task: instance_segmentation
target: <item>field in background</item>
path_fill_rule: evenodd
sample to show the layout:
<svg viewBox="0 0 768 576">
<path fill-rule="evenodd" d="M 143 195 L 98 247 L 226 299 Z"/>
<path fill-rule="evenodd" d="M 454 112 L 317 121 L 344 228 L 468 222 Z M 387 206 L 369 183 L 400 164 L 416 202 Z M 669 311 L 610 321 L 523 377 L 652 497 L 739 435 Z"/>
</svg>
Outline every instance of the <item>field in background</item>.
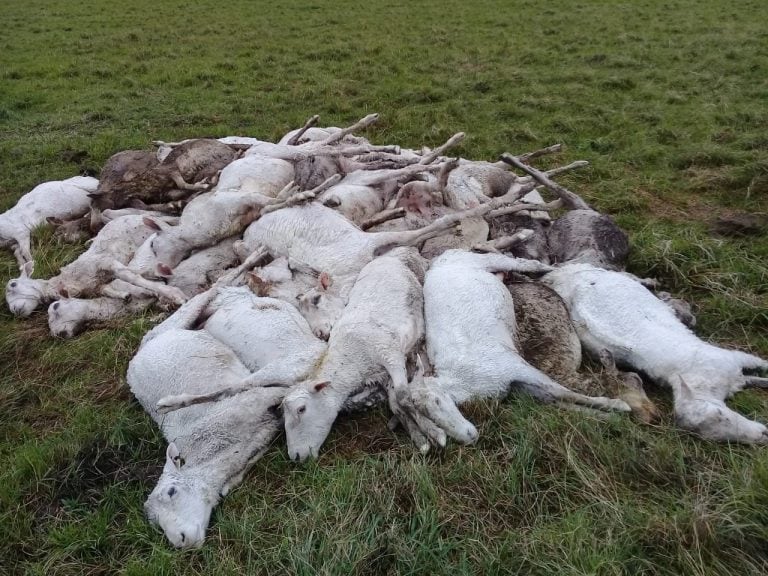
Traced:
<svg viewBox="0 0 768 576">
<path fill-rule="evenodd" d="M 456 131 L 467 131 L 463 157 L 493 159 L 502 151 L 523 152 L 561 141 L 567 147 L 557 163 L 587 158 L 592 167 L 561 180 L 631 232 L 633 273 L 658 277 L 669 290 L 694 302 L 703 337 L 768 356 L 768 241 L 765 234 L 740 238 L 713 237 L 708 226 L 716 217 L 744 211 L 766 213 L 768 202 L 768 4 L 759 0 L 731 2 L 681 0 L 629 2 L 458 0 L 403 2 L 198 0 L 115 3 L 104 0 L 0 2 L 0 211 L 37 183 L 96 169 L 117 150 L 148 147 L 151 140 L 238 134 L 274 139 L 318 112 L 324 125 L 342 125 L 377 110 L 382 120 L 368 135 L 376 142 L 435 146 Z M 539 406 L 520 397 L 470 410 L 482 434 L 477 446 L 420 457 L 402 435 L 386 432 L 384 410 L 346 420 L 336 426 L 318 463 L 291 465 L 280 442 L 215 512 L 203 550 L 175 553 L 143 519 L 142 504 L 160 472 L 165 442 L 123 385 L 126 366 L 152 316 L 90 332 L 73 341 L 54 341 L 48 336 L 45 312 L 17 322 L 2 305 L 0 324 L 0 574 L 370 573 L 703 574 L 759 574 L 768 571 L 768 454 L 765 449 L 705 443 L 672 427 L 668 394 L 656 392 L 668 418 L 653 428 L 620 417 L 604 421 Z M 61 245 L 42 230 L 35 246 L 38 277 L 52 274 L 83 248 Z M 768 422 L 768 396 L 746 391 L 731 403 L 746 415 Z M 0 282 L 15 276 L 14 259 L 0 253 Z"/>
</svg>

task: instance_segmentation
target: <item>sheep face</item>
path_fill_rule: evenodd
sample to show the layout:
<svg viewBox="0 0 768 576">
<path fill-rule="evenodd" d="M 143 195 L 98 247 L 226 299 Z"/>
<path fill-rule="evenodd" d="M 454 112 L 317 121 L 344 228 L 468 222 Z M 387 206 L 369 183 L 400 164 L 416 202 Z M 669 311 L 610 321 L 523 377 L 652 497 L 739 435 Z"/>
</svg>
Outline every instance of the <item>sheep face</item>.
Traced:
<svg viewBox="0 0 768 576">
<path fill-rule="evenodd" d="M 38 280 L 34 280 L 26 277 L 22 277 L 12 280 L 7 284 L 5 297 L 8 307 L 15 316 L 20 317 L 28 317 L 41 303 L 43 299 L 43 294 L 40 288 Z"/>
<path fill-rule="evenodd" d="M 177 548 L 188 548 L 199 547 L 203 544 L 211 513 L 216 503 L 210 499 L 208 493 L 198 479 L 184 473 L 183 462 L 175 445 L 171 443 L 167 450 L 165 467 L 157 485 L 149 496 L 144 506 L 145 514 L 151 523 L 161 528 L 172 545 Z"/>
<path fill-rule="evenodd" d="M 340 317 L 344 309 L 344 301 L 339 297 L 330 293 L 321 287 L 311 289 L 303 294 L 298 296 L 298 309 L 307 321 L 315 336 L 327 341 L 329 338 L 332 327 Z"/>
<path fill-rule="evenodd" d="M 84 313 L 89 304 L 85 301 L 74 299 L 64 299 L 62 300 L 53 302 L 48 309 L 48 323 L 51 334 L 55 337 L 60 338 L 72 338 L 82 332 L 85 326 Z"/>
<path fill-rule="evenodd" d="M 283 407 L 288 454 L 291 459 L 297 461 L 303 461 L 310 457 L 316 458 L 320 448 L 327 436 L 338 413 L 338 408 L 332 400 L 328 382 L 319 382 L 297 387 L 287 395 L 283 401 Z"/>
<path fill-rule="evenodd" d="M 432 377 L 420 378 L 417 373 L 409 387 L 411 399 L 416 409 L 431 420 L 449 436 L 464 444 L 472 444 L 477 440 L 479 435 L 477 430 L 473 424 L 464 418 L 453 399 L 442 388 L 437 378 Z"/>
</svg>

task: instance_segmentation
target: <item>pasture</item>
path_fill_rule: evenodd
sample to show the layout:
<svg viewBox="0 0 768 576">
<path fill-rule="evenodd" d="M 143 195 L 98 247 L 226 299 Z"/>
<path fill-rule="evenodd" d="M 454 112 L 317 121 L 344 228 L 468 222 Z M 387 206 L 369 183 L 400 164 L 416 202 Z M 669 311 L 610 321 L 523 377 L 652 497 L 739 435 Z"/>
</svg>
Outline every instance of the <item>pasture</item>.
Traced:
<svg viewBox="0 0 768 576">
<path fill-rule="evenodd" d="M 366 134 L 375 142 L 435 146 L 459 130 L 468 133 L 460 154 L 485 160 L 561 142 L 567 146 L 557 163 L 586 158 L 592 166 L 560 179 L 628 231 L 632 243 L 631 272 L 660 279 L 667 290 L 694 303 L 700 336 L 768 358 L 768 225 L 743 236 L 717 236 L 710 226 L 719 217 L 768 211 L 768 4 L 757 0 L 641 0 L 636 2 L 497 0 L 368 3 L 314 0 L 199 2 L 0 1 L 0 210 L 5 210 L 37 183 L 95 170 L 116 151 L 150 146 L 150 140 L 238 134 L 274 139 L 319 113 L 322 125 L 341 125 L 376 111 L 382 120 Z M 648 387 L 666 414 L 660 426 L 643 426 L 627 418 L 600 419 L 541 406 L 520 396 L 474 406 L 468 412 L 482 435 L 477 445 L 419 456 L 404 434 L 387 432 L 385 409 L 338 421 L 317 463 L 293 465 L 279 442 L 215 511 L 203 549 L 179 553 L 144 520 L 142 505 L 160 472 L 166 443 L 125 387 L 125 367 L 157 313 L 88 332 L 69 342 L 50 338 L 44 311 L 20 321 L 0 307 L 0 572 L 4 574 L 396 574 L 472 573 L 575 574 L 765 574 L 768 570 L 768 464 L 767 449 L 702 441 L 673 427 L 669 393 Z M 35 236 L 36 277 L 48 277 L 82 251 L 41 230 Z M 768 394 L 749 390 L 730 401 L 743 414 L 768 423 Z M 17 274 L 14 258 L 1 252 L 2 285 Z"/>
</svg>

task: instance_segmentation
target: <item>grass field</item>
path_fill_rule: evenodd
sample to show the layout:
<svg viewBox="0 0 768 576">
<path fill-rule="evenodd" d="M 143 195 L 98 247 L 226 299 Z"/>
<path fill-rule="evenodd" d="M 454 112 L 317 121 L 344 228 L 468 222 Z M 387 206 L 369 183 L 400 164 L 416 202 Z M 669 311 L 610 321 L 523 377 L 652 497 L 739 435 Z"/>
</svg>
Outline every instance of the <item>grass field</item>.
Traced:
<svg viewBox="0 0 768 576">
<path fill-rule="evenodd" d="M 5 210 L 37 183 L 96 169 L 115 151 L 148 147 L 150 140 L 236 134 L 276 138 L 317 112 L 331 126 L 378 111 L 383 119 L 369 134 L 377 142 L 433 146 L 459 130 L 468 132 L 462 156 L 492 159 L 503 151 L 523 152 L 561 141 L 567 146 L 558 163 L 587 158 L 592 167 L 562 180 L 629 231 L 632 241 L 631 271 L 660 278 L 668 289 L 694 302 L 703 337 L 768 357 L 768 241 L 764 233 L 739 239 L 713 236 L 707 227 L 717 216 L 768 210 L 768 4 L 761 0 L 641 0 L 636 2 L 499 0 L 365 3 L 340 0 L 149 2 L 0 0 L 0 209 Z M 199 551 L 176 553 L 143 518 L 142 504 L 159 474 L 165 442 L 123 384 L 126 365 L 151 322 L 150 316 L 96 330 L 68 342 L 49 338 L 45 312 L 17 322 L 3 305 L 0 315 L 0 574 L 277 574 L 431 574 L 435 573 L 610 574 L 765 574 L 768 569 L 768 453 L 765 449 L 703 442 L 672 427 L 668 393 L 654 392 L 667 416 L 660 426 L 648 427 L 620 417 L 604 421 L 543 407 L 519 397 L 470 409 L 482 435 L 478 445 L 425 456 L 416 455 L 404 436 L 387 433 L 383 410 L 338 422 L 318 463 L 293 466 L 279 443 L 214 513 L 206 545 Z M 36 241 L 37 276 L 52 274 L 83 248 L 61 245 L 43 230 Z M 768 422 L 768 395 L 745 391 L 731 405 L 753 418 Z M 0 255 L 1 282 L 15 276 L 15 261 L 6 253 Z"/>
</svg>

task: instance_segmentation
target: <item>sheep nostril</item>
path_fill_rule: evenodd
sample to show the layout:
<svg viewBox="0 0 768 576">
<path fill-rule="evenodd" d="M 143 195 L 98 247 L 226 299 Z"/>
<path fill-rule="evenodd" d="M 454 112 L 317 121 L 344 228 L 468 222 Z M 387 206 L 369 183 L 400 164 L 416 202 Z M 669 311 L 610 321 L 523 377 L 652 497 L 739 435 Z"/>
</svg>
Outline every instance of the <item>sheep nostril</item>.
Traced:
<svg viewBox="0 0 768 576">
<path fill-rule="evenodd" d="M 185 541 L 185 533 L 181 532 L 180 534 L 182 543 L 186 542 Z"/>
</svg>

